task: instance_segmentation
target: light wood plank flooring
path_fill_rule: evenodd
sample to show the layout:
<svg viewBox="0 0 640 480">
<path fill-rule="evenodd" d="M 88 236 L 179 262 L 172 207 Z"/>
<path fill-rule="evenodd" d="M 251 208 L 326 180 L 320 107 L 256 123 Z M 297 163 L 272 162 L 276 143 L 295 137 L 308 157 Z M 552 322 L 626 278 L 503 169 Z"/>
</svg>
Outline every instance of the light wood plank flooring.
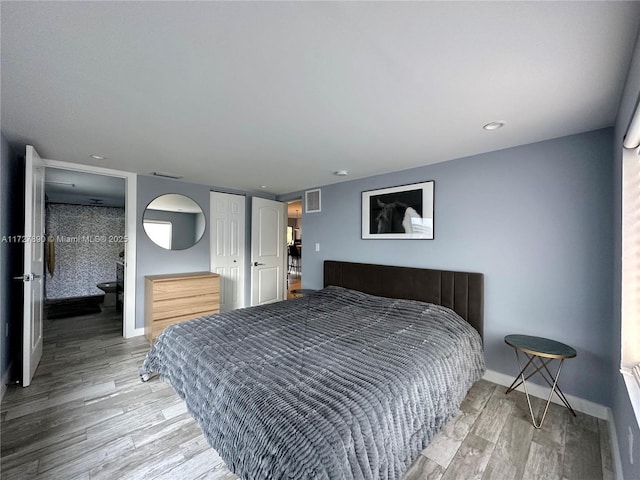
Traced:
<svg viewBox="0 0 640 480">
<path fill-rule="evenodd" d="M 157 479 L 188 480 L 205 479 L 226 480 L 237 479 L 208 445 L 199 429 L 172 388 L 156 379 L 141 383 L 137 371 L 149 347 L 143 337 L 126 340 L 120 336 L 121 322 L 112 311 L 97 315 L 46 321 L 44 356 L 30 388 L 9 387 L 1 407 L 0 440 L 1 446 L 0 475 L 2 479 Z M 524 396 L 518 392 L 503 395 L 506 388 L 481 380 L 469 392 L 458 414 L 433 441 L 407 473 L 406 480 L 425 479 L 537 479 L 580 480 L 613 478 L 607 423 L 580 413 L 575 419 L 563 408 L 553 404 L 542 431 L 531 426 Z M 540 410 L 542 400 L 534 404 Z"/>
</svg>

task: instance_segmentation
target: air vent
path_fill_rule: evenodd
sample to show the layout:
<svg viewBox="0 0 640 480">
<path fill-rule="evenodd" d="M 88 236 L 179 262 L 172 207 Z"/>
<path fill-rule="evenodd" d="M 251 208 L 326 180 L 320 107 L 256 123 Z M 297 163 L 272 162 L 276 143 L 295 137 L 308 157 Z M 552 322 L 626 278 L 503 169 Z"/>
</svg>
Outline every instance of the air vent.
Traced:
<svg viewBox="0 0 640 480">
<path fill-rule="evenodd" d="M 182 176 L 170 173 L 164 172 L 152 172 L 152 175 L 165 178 L 178 179 L 180 179 L 184 177 Z"/>
<path fill-rule="evenodd" d="M 305 212 L 310 213 L 321 212 L 321 189 L 315 189 L 313 190 L 309 190 L 305 192 Z"/>
</svg>

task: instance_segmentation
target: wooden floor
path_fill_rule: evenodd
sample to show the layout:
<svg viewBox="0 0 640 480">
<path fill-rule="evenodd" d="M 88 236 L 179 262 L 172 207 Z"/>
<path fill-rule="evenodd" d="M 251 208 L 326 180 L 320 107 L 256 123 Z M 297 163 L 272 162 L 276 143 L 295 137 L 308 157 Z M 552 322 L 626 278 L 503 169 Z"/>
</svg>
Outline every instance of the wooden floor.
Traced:
<svg viewBox="0 0 640 480">
<path fill-rule="evenodd" d="M 299 275 L 289 274 L 287 281 L 287 299 L 289 300 L 297 297 L 292 292 L 292 290 L 301 288 L 301 278 Z"/>
<path fill-rule="evenodd" d="M 149 347 L 143 337 L 126 340 L 121 337 L 121 320 L 109 311 L 97 315 L 46 321 L 44 356 L 30 388 L 10 387 L 5 396 L 1 410 L 1 446 L 0 475 L 1 479 L 160 479 L 183 480 L 209 479 L 224 480 L 236 479 L 206 442 L 199 429 L 172 388 L 155 379 L 141 383 L 137 371 Z M 481 380 L 470 390 L 458 416 L 446 426 L 409 470 L 405 479 L 541 479 L 613 479 L 607 422 L 581 414 L 575 419 L 563 408 L 553 405 L 542 430 L 535 430 L 530 424 L 524 396 L 517 391 L 505 397 L 503 387 Z"/>
</svg>

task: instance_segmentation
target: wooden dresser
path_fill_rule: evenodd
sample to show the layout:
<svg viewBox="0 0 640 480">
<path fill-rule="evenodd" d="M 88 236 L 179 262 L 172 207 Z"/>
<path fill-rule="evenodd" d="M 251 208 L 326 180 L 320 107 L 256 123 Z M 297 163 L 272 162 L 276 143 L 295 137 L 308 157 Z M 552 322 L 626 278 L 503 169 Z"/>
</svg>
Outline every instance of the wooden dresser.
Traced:
<svg viewBox="0 0 640 480">
<path fill-rule="evenodd" d="M 151 344 L 165 328 L 172 324 L 213 313 L 219 313 L 220 297 L 220 275 L 209 272 L 188 273 L 145 276 L 145 336 Z"/>
</svg>

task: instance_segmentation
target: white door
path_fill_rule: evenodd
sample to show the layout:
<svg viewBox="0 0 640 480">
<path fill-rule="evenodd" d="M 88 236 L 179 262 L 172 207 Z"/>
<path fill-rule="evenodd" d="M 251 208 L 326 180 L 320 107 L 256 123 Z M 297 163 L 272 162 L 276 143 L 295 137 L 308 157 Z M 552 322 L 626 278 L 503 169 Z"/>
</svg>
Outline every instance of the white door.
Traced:
<svg viewBox="0 0 640 480">
<path fill-rule="evenodd" d="M 251 305 L 259 305 L 284 300 L 285 296 L 285 268 L 286 224 L 285 207 L 284 203 L 253 197 L 252 205 L 251 253 L 252 257 L 251 270 Z"/>
<path fill-rule="evenodd" d="M 221 275 L 221 285 L 220 308 L 222 312 L 244 307 L 245 236 L 245 197 L 240 195 L 211 192 L 210 201 L 211 218 L 210 222 L 211 228 L 210 232 L 211 252 L 210 271 Z"/>
<path fill-rule="evenodd" d="M 24 285 L 23 353 L 23 368 L 22 383 L 24 387 L 29 386 L 42 355 L 43 341 L 43 292 L 44 256 L 44 165 L 40 157 L 32 146 L 27 146 L 26 154 L 25 205 L 24 271 L 23 281 Z"/>
</svg>

